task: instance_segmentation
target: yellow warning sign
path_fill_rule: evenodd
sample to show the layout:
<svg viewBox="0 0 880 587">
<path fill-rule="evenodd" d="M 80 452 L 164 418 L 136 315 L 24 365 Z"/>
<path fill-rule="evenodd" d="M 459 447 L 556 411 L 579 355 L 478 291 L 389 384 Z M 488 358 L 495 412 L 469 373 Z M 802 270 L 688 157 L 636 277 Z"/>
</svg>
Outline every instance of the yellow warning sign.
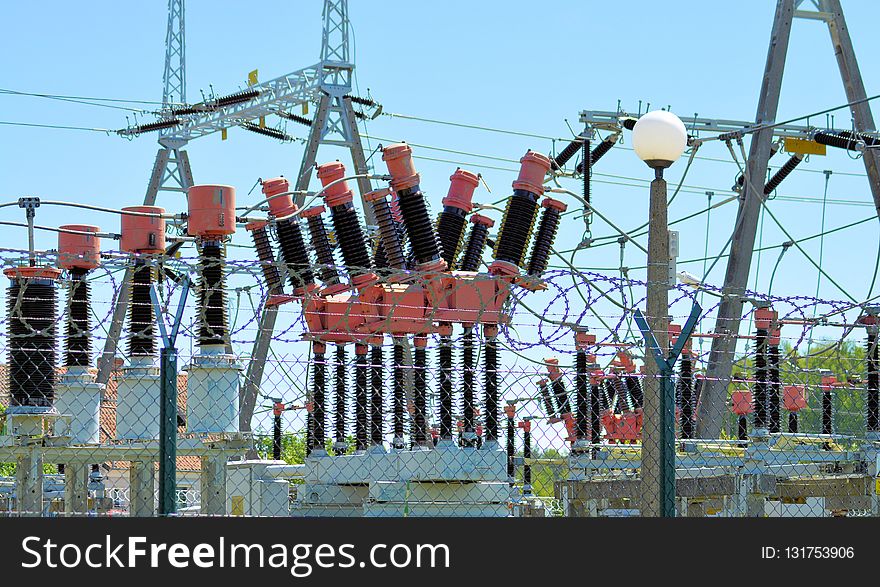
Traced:
<svg viewBox="0 0 880 587">
<path fill-rule="evenodd" d="M 228 135 L 227 130 L 228 129 L 224 128 L 222 129 L 221 130 L 221 140 L 227 140 Z"/>
<path fill-rule="evenodd" d="M 875 493 L 878 495 L 880 495 L 880 477 L 877 477 L 875 481 Z"/>
<path fill-rule="evenodd" d="M 308 102 L 303 102 L 302 105 L 302 113 L 303 115 L 307 115 L 309 112 L 309 106 Z"/>
<path fill-rule="evenodd" d="M 258 84 L 258 70 L 256 69 L 248 73 L 248 85 L 251 86 Z"/>
<path fill-rule="evenodd" d="M 785 137 L 784 142 L 784 151 L 791 153 L 795 153 L 805 155 L 818 155 L 822 156 L 826 155 L 826 145 L 823 145 L 808 139 L 793 137 Z"/>
<path fill-rule="evenodd" d="M 244 516 L 244 496 L 238 495 L 232 495 L 231 498 L 231 515 L 236 516 Z"/>
</svg>

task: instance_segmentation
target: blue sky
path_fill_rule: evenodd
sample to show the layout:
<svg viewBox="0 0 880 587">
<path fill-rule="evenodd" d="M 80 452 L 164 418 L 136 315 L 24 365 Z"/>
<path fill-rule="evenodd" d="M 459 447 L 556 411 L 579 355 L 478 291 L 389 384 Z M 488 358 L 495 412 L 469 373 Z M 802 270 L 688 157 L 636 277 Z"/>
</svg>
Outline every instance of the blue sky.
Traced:
<svg viewBox="0 0 880 587">
<path fill-rule="evenodd" d="M 560 1 L 537 5 L 532 2 L 433 2 L 350 0 L 359 92 L 370 90 L 386 111 L 558 137 L 570 137 L 566 119 L 577 132 L 579 110 L 638 109 L 639 104 L 670 108 L 684 119 L 693 116 L 753 120 L 775 4 L 769 0 L 734 2 Z M 154 0 L 147 2 L 21 2 L 5 5 L 0 48 L 0 87 L 20 91 L 160 101 L 167 2 Z M 258 68 L 263 81 L 318 61 L 321 29 L 321 0 L 237 2 L 188 1 L 186 11 L 188 99 L 197 102 L 200 89 L 226 93 L 244 86 L 248 71 Z M 0 201 L 29 195 L 119 207 L 141 203 L 156 150 L 155 135 L 128 141 L 111 134 L 0 126 Z M 870 217 L 875 213 L 862 162 L 832 151 L 827 157 L 812 157 L 782 186 L 770 208 L 796 239 L 821 232 L 825 170 L 831 169 L 824 220 L 827 229 Z M 227 142 L 214 134 L 188 146 L 196 183 L 224 183 L 237 186 L 241 203 L 258 177 L 295 176 L 302 155 L 301 143 L 280 144 L 242 130 L 231 130 Z M 846 102 L 827 30 L 821 22 L 799 20 L 794 23 L 778 119 L 787 119 Z M 516 160 L 529 148 L 548 152 L 551 141 L 382 117 L 361 129 L 370 136 Z M 595 167 L 594 204 L 621 227 L 634 228 L 646 220 L 649 171 L 629 149 L 628 135 L 622 148 L 615 149 Z M 824 238 L 823 267 L 857 299 L 865 299 L 877 256 L 878 222 L 871 221 Z M 505 197 L 515 176 L 515 163 L 416 147 L 416 154 L 453 162 L 416 161 L 436 211 L 456 164 L 483 173 L 493 193 L 480 189 L 475 198 L 485 203 Z M 126 125 L 125 111 L 0 94 L 0 120 L 116 129 Z M 723 145 L 709 144 L 700 151 L 668 216 L 673 220 L 705 208 L 707 190 L 715 192 L 713 203 L 728 197 L 737 171 Z M 871 52 L 880 5 L 868 0 L 843 2 L 868 94 L 880 93 L 880 65 Z M 712 211 L 707 237 L 706 215 L 680 224 L 682 261 L 719 252 L 731 232 L 735 203 Z M 815 295 L 818 274 L 796 249 L 783 257 L 773 286 L 774 295 Z M 116 231 L 119 217 L 45 208 L 39 209 L 38 224 L 91 222 Z M 619 248 L 613 245 L 579 252 L 575 262 L 582 267 L 619 268 Z M 777 248 L 755 257 L 750 285 L 766 291 Z M 569 219 L 556 245 L 564 249 L 580 240 L 581 222 Z M 759 242 L 766 246 L 779 244 L 788 238 L 766 217 Z M 0 247 L 21 246 L 24 230 L 4 227 Z M 844 300 L 843 294 L 823 279 L 818 297 Z M 641 251 L 627 246 L 625 265 L 644 265 Z M 685 166 L 682 160 L 666 174 L 674 188 Z M 720 261 L 707 281 L 721 283 L 726 262 Z M 184 210 L 184 203 L 166 195 L 161 204 L 172 210 Z M 835 126 L 849 128 L 849 112 L 834 112 Z M 55 235 L 39 234 L 37 247 L 54 247 Z M 821 241 L 814 239 L 802 245 L 817 260 Z M 319 161 L 348 157 L 332 149 L 319 153 Z M 596 219 L 593 236 L 611 235 L 611 229 Z M 3 220 L 23 220 L 19 210 L 6 207 Z M 680 267 L 699 275 L 704 264 L 700 261 Z M 303 138 L 305 128 L 291 123 L 287 131 Z M 825 116 L 809 123 L 825 126 Z"/>
</svg>

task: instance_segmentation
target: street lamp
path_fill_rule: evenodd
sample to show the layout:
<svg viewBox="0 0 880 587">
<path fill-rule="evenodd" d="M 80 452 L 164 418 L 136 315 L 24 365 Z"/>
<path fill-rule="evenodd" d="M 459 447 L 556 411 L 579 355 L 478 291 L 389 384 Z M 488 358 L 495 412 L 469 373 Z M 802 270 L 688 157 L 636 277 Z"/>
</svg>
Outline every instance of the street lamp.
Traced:
<svg viewBox="0 0 880 587">
<path fill-rule="evenodd" d="M 647 113 L 639 118 L 632 131 L 632 144 L 637 156 L 656 172 L 650 188 L 646 317 L 658 345 L 665 356 L 668 348 L 668 290 L 670 285 L 668 221 L 667 216 L 667 188 L 662 172 L 679 158 L 687 146 L 687 132 L 681 120 L 672 113 L 660 110 Z M 675 419 L 674 390 L 668 373 L 662 372 L 648 351 L 646 344 L 643 415 L 640 506 L 642 515 L 654 517 L 673 517 L 675 513 L 674 423 Z"/>
</svg>

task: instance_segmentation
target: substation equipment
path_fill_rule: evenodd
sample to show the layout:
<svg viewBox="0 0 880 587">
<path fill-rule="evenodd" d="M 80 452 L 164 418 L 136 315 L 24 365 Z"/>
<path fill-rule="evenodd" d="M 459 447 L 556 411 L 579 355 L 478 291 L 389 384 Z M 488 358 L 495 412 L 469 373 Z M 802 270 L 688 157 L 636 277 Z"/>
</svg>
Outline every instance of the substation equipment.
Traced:
<svg viewBox="0 0 880 587">
<path fill-rule="evenodd" d="M 38 515 L 50 512 L 73 514 L 110 511 L 115 505 L 105 495 L 100 464 L 129 462 L 129 515 L 153 515 L 156 510 L 156 463 L 159 459 L 159 409 L 161 394 L 155 329 L 157 313 L 151 296 L 166 249 L 165 210 L 154 206 L 136 206 L 122 209 L 120 234 L 107 234 L 90 225 L 66 225 L 59 228 L 57 266 L 37 265 L 33 254 L 28 264 L 4 270 L 11 283 L 7 291 L 10 405 L 6 412 L 5 434 L 0 437 L 0 461 L 16 463 L 16 479 L 6 497 L 20 515 Z M 177 440 L 177 455 L 201 458 L 201 513 L 214 515 L 226 513 L 226 462 L 233 456 L 241 458 L 250 438 L 238 431 L 238 395 L 240 366 L 225 352 L 228 341 L 222 241 L 235 230 L 234 189 L 227 186 L 192 186 L 186 217 L 189 233 L 194 236 L 200 249 L 197 315 L 199 351 L 187 369 L 187 434 Z M 127 357 L 116 378 L 116 398 L 105 398 L 105 386 L 95 382 L 95 369 L 91 366 L 92 342 L 90 275 L 101 263 L 101 237 L 119 239 L 119 247 L 133 272 L 128 309 L 129 323 Z M 58 294 L 67 291 L 63 367 L 58 369 Z M 102 438 L 100 413 L 102 403 L 115 401 L 115 437 Z M 44 464 L 58 464 L 60 475 L 44 475 Z"/>
</svg>

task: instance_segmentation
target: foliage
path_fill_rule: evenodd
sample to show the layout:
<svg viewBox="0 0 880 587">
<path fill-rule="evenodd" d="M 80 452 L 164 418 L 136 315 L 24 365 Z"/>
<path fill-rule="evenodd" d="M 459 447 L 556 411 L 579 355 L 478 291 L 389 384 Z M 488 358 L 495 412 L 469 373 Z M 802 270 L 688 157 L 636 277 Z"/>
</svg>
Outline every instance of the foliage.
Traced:
<svg viewBox="0 0 880 587">
<path fill-rule="evenodd" d="M 820 384 L 823 375 L 833 374 L 841 385 L 833 389 L 835 431 L 841 434 L 861 436 L 865 430 L 864 404 L 865 400 L 865 362 L 867 351 L 866 346 L 855 341 L 847 340 L 840 341 L 814 340 L 808 355 L 804 343 L 794 348 L 788 341 L 781 344 L 780 378 L 782 385 L 800 384 L 806 386 L 808 405 L 799 415 L 799 431 L 816 434 L 821 430 L 822 398 Z M 753 379 L 755 357 L 751 355 L 737 362 L 734 372 L 748 380 Z M 728 420 L 728 434 L 736 435 L 736 417 L 732 415 Z M 783 408 L 783 430 L 787 429 L 784 421 L 787 416 Z M 736 384 L 741 387 L 749 384 Z"/>
</svg>

